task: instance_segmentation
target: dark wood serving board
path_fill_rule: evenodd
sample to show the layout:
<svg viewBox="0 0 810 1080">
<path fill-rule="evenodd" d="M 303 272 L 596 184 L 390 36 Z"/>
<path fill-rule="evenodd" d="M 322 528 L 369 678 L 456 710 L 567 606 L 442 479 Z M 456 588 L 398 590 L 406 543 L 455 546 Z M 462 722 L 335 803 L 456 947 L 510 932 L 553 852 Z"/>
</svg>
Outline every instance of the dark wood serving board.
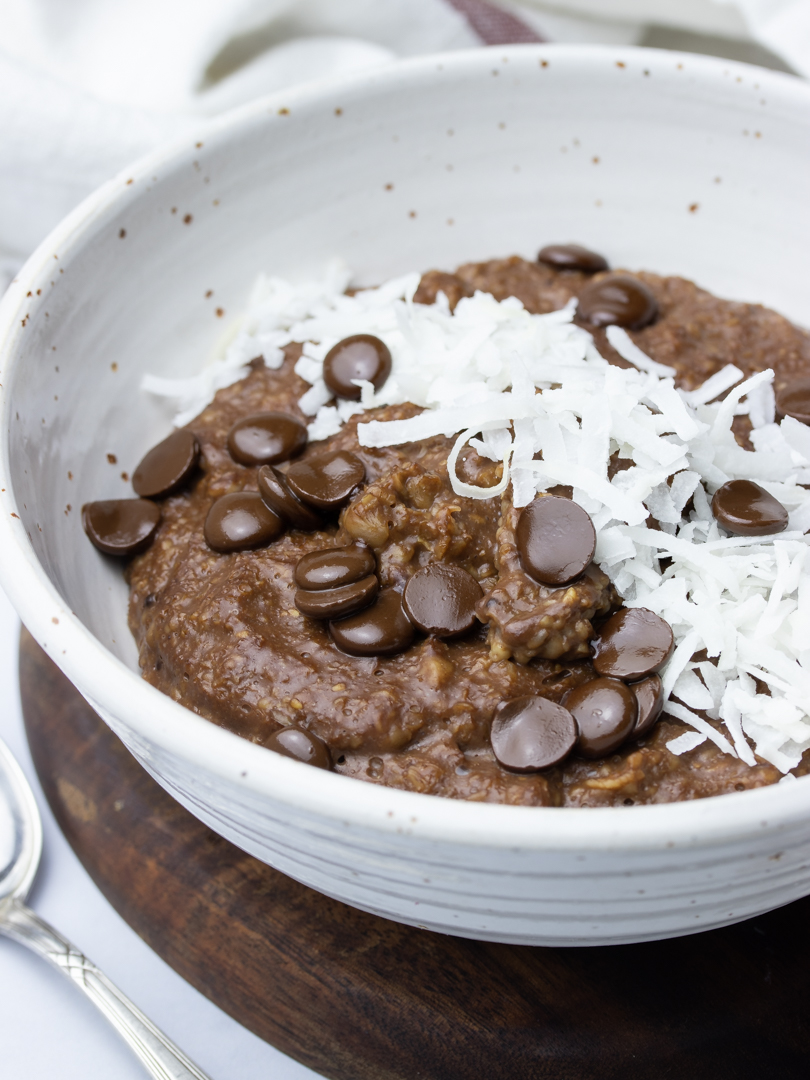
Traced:
<svg viewBox="0 0 810 1080">
<path fill-rule="evenodd" d="M 721 1080 L 807 1077 L 810 1033 L 809 898 L 737 926 L 672 941 L 620 947 L 553 949 L 488 944 L 418 931 L 352 909 L 304 887 L 235 848 L 182 809 L 143 770 L 25 631 L 20 650 L 20 677 L 24 715 L 35 764 L 52 809 L 75 852 L 110 903 L 159 955 L 200 991 L 259 1036 L 310 1067 L 335 1080 Z"/>
</svg>

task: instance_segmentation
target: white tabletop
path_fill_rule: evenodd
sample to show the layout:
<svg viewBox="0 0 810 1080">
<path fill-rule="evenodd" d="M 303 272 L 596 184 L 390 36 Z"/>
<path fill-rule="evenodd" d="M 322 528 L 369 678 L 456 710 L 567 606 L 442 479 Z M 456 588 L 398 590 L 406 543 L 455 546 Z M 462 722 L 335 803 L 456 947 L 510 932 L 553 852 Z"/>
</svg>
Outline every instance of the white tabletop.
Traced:
<svg viewBox="0 0 810 1080">
<path fill-rule="evenodd" d="M 0 733 L 18 759 L 34 790 L 43 819 L 44 853 L 40 871 L 29 898 L 29 905 L 88 955 L 114 982 L 214 1080 L 311 1080 L 318 1075 L 263 1042 L 193 989 L 145 944 L 107 902 L 74 855 L 51 814 L 33 768 L 23 728 L 17 675 L 19 619 L 0 591 L 0 685 L 6 688 L 6 706 L 0 717 Z M 145 1073 L 112 1028 L 70 982 L 22 946 L 0 937 L 0 1076 L 8 1080 L 143 1080 Z"/>
</svg>

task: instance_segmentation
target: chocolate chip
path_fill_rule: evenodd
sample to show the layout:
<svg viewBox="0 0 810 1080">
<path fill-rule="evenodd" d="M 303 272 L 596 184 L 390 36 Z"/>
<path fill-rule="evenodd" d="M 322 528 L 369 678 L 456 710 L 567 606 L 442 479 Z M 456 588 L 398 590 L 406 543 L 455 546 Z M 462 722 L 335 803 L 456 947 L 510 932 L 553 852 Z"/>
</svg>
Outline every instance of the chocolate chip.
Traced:
<svg viewBox="0 0 810 1080">
<path fill-rule="evenodd" d="M 635 695 L 621 680 L 614 678 L 598 678 L 577 687 L 569 692 L 564 699 L 566 708 L 570 711 L 576 721 L 579 731 L 577 749 L 582 756 L 593 759 L 606 756 L 618 748 L 634 730 L 639 712 Z"/>
<path fill-rule="evenodd" d="M 433 563 L 419 570 L 409 580 L 403 594 L 403 606 L 409 618 L 422 632 L 440 637 L 455 637 L 468 631 L 476 624 L 475 607 L 483 594 L 481 587 L 475 579 L 461 567 Z"/>
<path fill-rule="evenodd" d="M 524 697 L 499 704 L 491 727 L 491 744 L 496 759 L 501 766 L 511 771 L 522 773 L 536 772 L 562 762 L 575 746 L 578 734 L 577 724 L 570 712 L 562 706 L 542 697 Z"/>
<path fill-rule="evenodd" d="M 303 589 L 314 590 L 329 589 L 346 585 L 372 574 L 376 568 L 376 561 L 373 551 L 366 544 L 354 543 L 349 545 L 308 552 L 297 563 L 294 575 L 296 584 Z"/>
<path fill-rule="evenodd" d="M 747 480 L 731 480 L 722 485 L 715 493 L 712 500 L 712 512 L 719 524 L 729 532 L 744 536 L 760 536 L 784 531 L 788 525 L 788 512 L 782 504 L 758 484 Z"/>
<path fill-rule="evenodd" d="M 188 480 L 196 467 L 200 454 L 200 445 L 195 435 L 188 429 L 182 428 L 175 431 L 146 454 L 135 470 L 132 477 L 132 487 L 139 496 L 151 498 L 166 496 L 177 489 Z"/>
<path fill-rule="evenodd" d="M 361 460 L 351 452 L 343 450 L 335 450 L 296 463 L 289 468 L 286 477 L 288 486 L 301 501 L 320 510 L 335 510 L 347 501 L 357 486 L 363 482 L 365 475 L 365 468 Z"/>
<path fill-rule="evenodd" d="M 652 323 L 658 315 L 658 306 L 655 297 L 649 288 L 639 280 L 628 275 L 611 274 L 588 284 L 580 295 L 577 310 L 577 317 L 593 326 L 600 327 L 611 325 L 637 329 Z"/>
<path fill-rule="evenodd" d="M 330 751 L 325 742 L 306 729 L 295 726 L 291 726 L 286 728 L 282 728 L 271 734 L 265 741 L 264 745 L 275 752 L 295 759 L 322 769 L 331 770 L 333 766 Z"/>
<path fill-rule="evenodd" d="M 594 650 L 593 665 L 598 674 L 628 681 L 639 680 L 656 671 L 665 663 L 671 654 L 674 642 L 672 630 L 668 623 L 650 610 L 643 608 L 632 608 L 619 610 L 602 627 L 597 638 L 592 643 Z"/>
<path fill-rule="evenodd" d="M 205 540 L 213 550 L 223 553 L 241 551 L 267 545 L 283 532 L 284 525 L 280 517 L 267 507 L 258 492 L 237 492 L 224 495 L 216 500 L 209 510 L 204 527 Z"/>
<path fill-rule="evenodd" d="M 82 507 L 82 518 L 85 531 L 94 545 L 104 553 L 117 556 L 130 556 L 147 547 L 154 537 L 161 518 L 161 511 L 159 505 L 144 499 L 122 499 L 91 502 Z"/>
<path fill-rule="evenodd" d="M 329 629 L 334 642 L 342 651 L 355 656 L 384 656 L 396 654 L 408 648 L 414 638 L 414 628 L 403 609 L 401 595 L 393 589 L 386 589 L 381 592 L 374 604 L 358 614 L 329 624 Z"/>
<path fill-rule="evenodd" d="M 261 412 L 242 418 L 231 427 L 227 439 L 228 450 L 235 461 L 246 466 L 255 466 L 289 460 L 302 452 L 307 444 L 307 431 L 305 425 L 290 415 L 277 412 Z"/>
<path fill-rule="evenodd" d="M 309 617 L 319 619 L 339 619 L 364 609 L 371 603 L 377 594 L 379 585 L 376 575 L 372 574 L 357 581 L 339 587 L 315 590 L 298 589 L 295 594 L 295 605 L 298 610 Z"/>
<path fill-rule="evenodd" d="M 385 383 L 391 371 L 392 363 L 390 351 L 382 341 L 373 335 L 359 334 L 344 339 L 334 346 L 326 355 L 323 366 L 323 379 L 327 386 L 336 396 L 351 400 L 361 400 L 361 388 L 353 384 L 351 380 L 362 380 L 370 382 L 377 391 Z"/>
<path fill-rule="evenodd" d="M 559 270 L 575 270 L 587 273 L 592 273 L 608 270 L 608 263 L 604 257 L 578 244 L 554 244 L 544 247 L 538 254 L 538 261 Z"/>
<path fill-rule="evenodd" d="M 636 697 L 638 712 L 637 720 L 633 733 L 634 738 L 645 734 L 655 723 L 661 714 L 664 703 L 664 693 L 662 681 L 656 673 L 639 682 L 631 683 L 629 688 Z"/>
<path fill-rule="evenodd" d="M 805 424 L 810 425 L 810 379 L 800 379 L 777 389 L 775 395 L 775 405 L 778 416 L 789 416 Z"/>
<path fill-rule="evenodd" d="M 269 508 L 294 528 L 305 530 L 319 529 L 321 522 L 320 516 L 298 499 L 289 488 L 285 475 L 269 464 L 260 468 L 257 475 L 257 481 L 261 497 Z"/>
<path fill-rule="evenodd" d="M 592 560 L 596 542 L 594 527 L 588 513 L 572 500 L 556 496 L 545 495 L 538 497 L 521 511 L 516 530 L 516 541 L 523 569 L 540 583 L 553 586 L 565 585 L 581 575 Z"/>
</svg>

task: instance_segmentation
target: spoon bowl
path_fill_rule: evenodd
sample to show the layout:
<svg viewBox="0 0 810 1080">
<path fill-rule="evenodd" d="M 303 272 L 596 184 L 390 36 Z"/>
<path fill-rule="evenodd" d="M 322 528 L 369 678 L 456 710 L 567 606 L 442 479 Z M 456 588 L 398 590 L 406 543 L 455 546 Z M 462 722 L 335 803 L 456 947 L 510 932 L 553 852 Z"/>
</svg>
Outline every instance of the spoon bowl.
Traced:
<svg viewBox="0 0 810 1080">
<path fill-rule="evenodd" d="M 36 874 L 42 850 L 42 825 L 34 795 L 19 765 L 4 742 L 0 739 L 0 933 L 29 947 L 69 977 L 96 1005 L 130 1046 L 151 1076 L 158 1080 L 209 1080 L 206 1076 L 86 957 L 56 930 L 25 906 L 25 901 Z"/>
<path fill-rule="evenodd" d="M 4 742 L 0 739 L 0 910 L 10 901 L 25 901 L 36 874 L 42 851 L 42 830 L 41 821 L 33 793 L 19 765 Z"/>
</svg>

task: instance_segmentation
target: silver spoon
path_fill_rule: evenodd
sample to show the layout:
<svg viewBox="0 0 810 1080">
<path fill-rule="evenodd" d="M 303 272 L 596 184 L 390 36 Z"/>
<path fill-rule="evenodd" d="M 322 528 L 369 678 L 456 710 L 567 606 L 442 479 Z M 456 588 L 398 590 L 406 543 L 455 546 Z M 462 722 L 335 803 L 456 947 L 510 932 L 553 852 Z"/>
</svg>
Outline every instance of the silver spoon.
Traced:
<svg viewBox="0 0 810 1080">
<path fill-rule="evenodd" d="M 5 743 L 0 738 L 0 933 L 27 946 L 71 979 L 102 1012 L 128 1044 L 155 1080 L 209 1080 L 206 1074 L 198 1068 L 89 960 L 73 945 L 25 905 L 24 901 L 37 871 L 42 849 L 42 826 L 34 795 L 22 771 Z"/>
</svg>

